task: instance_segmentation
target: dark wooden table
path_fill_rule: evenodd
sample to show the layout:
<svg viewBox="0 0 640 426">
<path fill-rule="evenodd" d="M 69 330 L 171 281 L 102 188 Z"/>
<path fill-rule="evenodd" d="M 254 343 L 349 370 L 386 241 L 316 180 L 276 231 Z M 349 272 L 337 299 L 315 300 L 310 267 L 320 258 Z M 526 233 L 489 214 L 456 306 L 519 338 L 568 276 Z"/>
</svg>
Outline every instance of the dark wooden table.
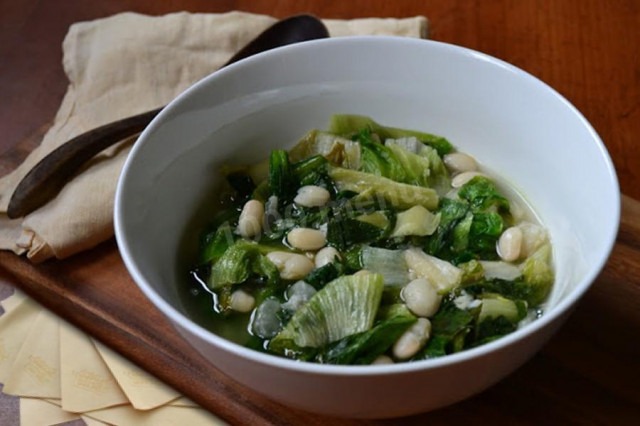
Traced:
<svg viewBox="0 0 640 426">
<path fill-rule="evenodd" d="M 622 193 L 640 200 L 640 1 L 566 0 L 498 0 L 476 1 L 463 0 L 329 1 L 265 0 L 114 0 L 99 2 L 79 0 L 0 0 L 0 129 L 0 153 L 16 154 L 15 146 L 24 139 L 34 140 L 52 120 L 68 84 L 61 67 L 61 43 L 69 25 L 74 22 L 102 17 L 123 11 L 135 11 L 154 15 L 183 10 L 195 12 L 223 12 L 236 9 L 280 17 L 305 12 L 328 18 L 350 18 L 372 16 L 400 17 L 422 15 L 429 17 L 431 38 L 475 49 L 507 61 L 537 76 L 568 98 L 591 122 L 606 144 L 618 171 Z M 640 382 L 634 381 L 640 370 L 640 352 L 633 343 L 640 335 L 640 240 L 636 234 L 617 247 L 608 268 L 558 336 L 531 362 L 506 381 L 462 406 L 470 411 L 468 419 L 496 422 L 541 423 L 547 414 L 564 422 L 603 424 L 624 424 L 640 412 Z M 0 400 L 0 425 L 18 424 L 15 404 L 3 396 Z M 548 383 L 537 383 L 530 388 L 512 389 L 513 385 L 531 380 L 549 370 L 558 370 Z M 431 420 L 436 423 L 462 419 L 452 408 L 433 413 Z M 604 282 L 622 282 L 626 279 L 629 285 L 614 287 L 617 297 L 610 296 Z M 630 203 L 627 209 L 631 223 L 640 217 L 637 203 Z M 608 335 L 588 335 L 603 329 Z M 0 295 L 7 292 L 7 287 L 0 283 Z M 575 396 L 574 403 L 566 395 L 567 391 Z M 530 418 L 521 416 L 530 410 Z M 625 224 L 633 228 L 638 222 Z"/>
</svg>

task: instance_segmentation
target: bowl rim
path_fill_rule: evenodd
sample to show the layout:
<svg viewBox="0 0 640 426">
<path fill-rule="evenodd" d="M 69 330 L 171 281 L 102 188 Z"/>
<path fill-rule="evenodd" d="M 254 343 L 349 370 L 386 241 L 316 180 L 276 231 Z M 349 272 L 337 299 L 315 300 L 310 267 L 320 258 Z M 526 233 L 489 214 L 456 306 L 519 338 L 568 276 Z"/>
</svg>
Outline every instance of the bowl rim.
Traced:
<svg viewBox="0 0 640 426">
<path fill-rule="evenodd" d="M 502 350 L 514 343 L 525 339 L 550 325 L 569 311 L 590 287 L 610 256 L 618 231 L 620 219 L 620 193 L 618 180 L 612 160 L 603 142 L 595 130 L 578 109 L 554 89 L 533 75 L 504 61 L 472 49 L 438 41 L 391 36 L 351 36 L 310 41 L 277 48 L 267 52 L 260 53 L 223 68 L 208 75 L 188 88 L 167 105 L 142 132 L 127 158 L 119 178 L 115 195 L 114 216 L 115 236 L 124 264 L 135 282 L 145 295 L 171 322 L 202 340 L 220 349 L 253 362 L 281 369 L 313 374 L 347 376 L 362 376 L 399 374 L 445 367 L 488 355 L 492 352 Z M 457 353 L 431 359 L 386 365 L 331 365 L 297 361 L 253 350 L 216 335 L 196 323 L 163 299 L 152 287 L 139 268 L 131 251 L 128 237 L 124 231 L 125 215 L 123 200 L 125 189 L 137 153 L 165 119 L 174 116 L 174 112 L 194 94 L 220 77 L 265 60 L 274 60 L 283 55 L 295 54 L 296 51 L 337 45 L 342 48 L 364 45 L 413 45 L 457 55 L 472 57 L 515 74 L 545 91 L 571 111 L 585 128 L 596 145 L 604 162 L 615 201 L 612 211 L 608 240 L 601 249 L 597 261 L 592 263 L 589 271 L 573 290 L 548 312 L 531 323 L 495 341 Z"/>
</svg>

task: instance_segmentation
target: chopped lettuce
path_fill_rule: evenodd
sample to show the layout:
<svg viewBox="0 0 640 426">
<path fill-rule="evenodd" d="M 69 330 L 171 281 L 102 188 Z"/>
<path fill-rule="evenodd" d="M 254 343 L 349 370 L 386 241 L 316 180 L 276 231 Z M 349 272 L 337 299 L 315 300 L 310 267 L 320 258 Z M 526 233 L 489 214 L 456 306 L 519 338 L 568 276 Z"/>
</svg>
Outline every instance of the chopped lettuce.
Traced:
<svg viewBox="0 0 640 426">
<path fill-rule="evenodd" d="M 421 250 L 416 248 L 412 248 L 405 251 L 405 260 L 411 272 L 417 277 L 425 279 L 437 288 L 439 293 L 443 294 L 453 289 L 461 283 L 462 275 L 462 271 L 451 263 L 433 256 L 428 255 Z"/>
<path fill-rule="evenodd" d="M 466 336 L 471 331 L 474 321 L 474 317 L 471 312 L 457 308 L 451 300 L 445 299 L 440 309 L 431 319 L 432 330 L 430 339 L 425 348 L 414 357 L 414 359 L 424 359 L 437 357 L 462 350 Z"/>
<path fill-rule="evenodd" d="M 430 162 L 428 158 L 416 154 L 409 151 L 398 144 L 393 142 L 388 142 L 385 144 L 387 149 L 391 151 L 405 172 L 405 178 L 400 182 L 402 182 L 425 187 L 431 187 L 431 173 Z M 395 179 L 393 179 L 399 181 L 401 180 Z"/>
<path fill-rule="evenodd" d="M 289 162 L 288 152 L 282 150 L 272 150 L 270 155 L 269 170 L 269 184 L 272 194 L 283 200 L 288 199 L 292 197 L 296 188 L 295 176 Z"/>
<path fill-rule="evenodd" d="M 361 148 L 360 144 L 349 139 L 330 133 L 313 130 L 306 135 L 290 152 L 291 161 L 300 161 L 316 155 L 322 156 L 328 160 L 332 164 L 351 169 L 358 169 L 360 165 Z"/>
<path fill-rule="evenodd" d="M 453 147 L 447 139 L 443 137 L 421 132 L 384 126 L 377 123 L 368 117 L 356 115 L 333 115 L 330 120 L 330 132 L 348 137 L 360 131 L 365 128 L 369 128 L 383 140 L 388 138 L 395 139 L 414 136 L 422 142 L 435 148 L 440 156 L 444 155 L 453 150 Z"/>
<path fill-rule="evenodd" d="M 378 142 L 373 141 L 370 136 L 370 129 L 365 129 L 355 135 L 354 139 L 360 143 L 361 149 L 361 161 L 359 170 L 363 172 L 385 177 L 398 182 L 413 183 L 403 165 L 397 158 L 392 149 Z"/>
<path fill-rule="evenodd" d="M 433 234 L 438 227 L 440 220 L 440 214 L 433 214 L 423 207 L 418 205 L 397 214 L 395 226 L 390 237 L 416 236 L 425 236 Z"/>
<path fill-rule="evenodd" d="M 527 300 L 531 305 L 535 306 L 541 304 L 546 298 L 550 291 L 554 281 L 554 276 L 551 264 L 551 247 L 548 242 L 536 250 L 530 257 L 526 259 L 522 266 L 522 270 L 524 281 L 530 288 L 530 294 Z"/>
<path fill-rule="evenodd" d="M 352 191 L 360 194 L 366 191 L 370 191 L 375 195 L 379 196 L 391 203 L 394 207 L 402 209 L 407 209 L 416 205 L 420 205 L 430 210 L 436 209 L 438 202 L 438 196 L 434 189 L 414 186 L 396 182 L 386 178 L 352 170 L 335 167 L 329 168 L 329 175 L 336 185 L 339 190 L 343 190 Z"/>
<path fill-rule="evenodd" d="M 209 278 L 207 283 L 210 288 L 215 289 L 226 286 L 243 283 L 253 274 L 266 278 L 268 284 L 275 285 L 279 283 L 279 273 L 276 266 L 260 251 L 266 249 L 255 243 L 245 240 L 238 240 L 226 250 L 220 258 L 213 264 Z"/>
<path fill-rule="evenodd" d="M 409 276 L 409 269 L 405 260 L 405 255 L 403 250 L 391 250 L 380 248 L 364 246 L 361 251 L 361 260 L 362 268 L 369 271 L 381 274 L 384 278 L 384 282 L 386 286 L 404 286 L 410 281 Z"/>
<path fill-rule="evenodd" d="M 470 204 L 473 212 L 486 212 L 490 211 L 497 212 L 509 212 L 509 203 L 507 199 L 499 193 L 494 183 L 489 179 L 483 176 L 476 176 L 460 188 L 458 195 L 461 199 L 467 200 Z"/>
<path fill-rule="evenodd" d="M 384 285 L 382 275 L 370 273 L 358 275 L 344 276 L 332 281 L 319 291 L 301 308 L 294 315 L 284 328 L 269 344 L 269 349 L 278 353 L 285 354 L 290 343 L 299 348 L 309 347 L 318 348 L 348 336 L 370 330 L 373 324 L 379 305 Z"/>
<path fill-rule="evenodd" d="M 212 263 L 218 260 L 233 243 L 235 239 L 234 230 L 230 225 L 226 224 L 227 225 L 222 225 L 214 232 L 205 235 L 201 245 L 200 256 L 200 263 Z"/>
<path fill-rule="evenodd" d="M 321 353 L 317 357 L 316 361 L 325 363 L 336 364 L 350 364 L 363 365 L 370 364 L 379 356 L 388 351 L 393 344 L 417 319 L 406 308 L 403 310 L 395 310 L 395 315 L 381 321 L 371 329 L 362 333 L 348 336 L 328 347 Z"/>
</svg>

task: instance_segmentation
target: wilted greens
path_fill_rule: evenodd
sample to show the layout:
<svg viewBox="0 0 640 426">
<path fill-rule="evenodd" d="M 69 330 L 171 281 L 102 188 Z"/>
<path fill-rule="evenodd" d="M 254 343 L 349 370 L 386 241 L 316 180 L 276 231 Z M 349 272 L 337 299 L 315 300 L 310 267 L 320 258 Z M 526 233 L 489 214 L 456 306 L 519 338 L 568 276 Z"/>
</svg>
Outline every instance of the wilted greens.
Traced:
<svg viewBox="0 0 640 426">
<path fill-rule="evenodd" d="M 457 151 L 443 136 L 383 126 L 367 117 L 352 115 L 333 115 L 328 131 L 312 130 L 290 150 L 272 150 L 267 160 L 257 165 L 224 167 L 226 182 L 220 193 L 220 206 L 212 215 L 210 226 L 201 234 L 199 254 L 190 273 L 195 287 L 212 297 L 206 314 L 215 319 L 214 331 L 233 328 L 233 340 L 253 349 L 293 359 L 320 363 L 361 365 L 422 360 L 462 351 L 500 338 L 540 315 L 554 281 L 551 246 L 547 235 L 528 208 L 505 183 L 478 169 L 474 159 Z"/>
</svg>

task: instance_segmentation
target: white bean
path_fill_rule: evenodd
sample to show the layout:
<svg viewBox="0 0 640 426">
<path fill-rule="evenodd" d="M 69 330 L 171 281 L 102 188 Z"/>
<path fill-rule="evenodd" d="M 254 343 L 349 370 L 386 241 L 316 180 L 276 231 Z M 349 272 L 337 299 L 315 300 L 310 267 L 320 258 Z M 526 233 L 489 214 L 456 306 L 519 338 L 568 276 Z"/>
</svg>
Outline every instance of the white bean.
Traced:
<svg viewBox="0 0 640 426">
<path fill-rule="evenodd" d="M 380 355 L 370 364 L 373 365 L 379 365 L 392 364 L 394 363 L 392 359 L 389 356 L 385 355 Z"/>
<path fill-rule="evenodd" d="M 522 250 L 523 234 L 522 230 L 518 227 L 510 227 L 502 233 L 497 243 L 497 251 L 502 260 L 509 262 L 513 262 L 519 258 Z"/>
<path fill-rule="evenodd" d="M 443 157 L 443 160 L 446 166 L 454 173 L 460 173 L 474 171 L 478 171 L 478 165 L 475 159 L 469 155 L 464 153 L 458 152 L 448 154 Z"/>
<path fill-rule="evenodd" d="M 307 207 L 319 207 L 324 205 L 328 202 L 330 198 L 330 194 L 328 190 L 319 186 L 311 185 L 307 185 L 309 186 L 304 186 L 298 189 L 297 195 L 294 199 L 294 203 Z"/>
<path fill-rule="evenodd" d="M 439 309 L 442 298 L 442 296 L 438 294 L 437 289 L 426 280 L 427 279 L 419 278 L 412 281 L 403 288 L 401 292 L 401 296 L 407 306 L 415 315 L 428 318 L 434 315 Z"/>
<path fill-rule="evenodd" d="M 461 187 L 467 183 L 472 179 L 477 176 L 487 176 L 482 173 L 474 171 L 470 171 L 468 172 L 464 172 L 457 175 L 453 178 L 451 183 L 452 187 L 457 188 Z"/>
<path fill-rule="evenodd" d="M 409 329 L 402 334 L 398 340 L 394 343 L 392 351 L 395 357 L 402 360 L 407 359 L 415 355 L 426 343 L 430 336 L 431 330 L 431 324 L 429 320 L 425 318 L 419 318 L 416 323 L 412 325 Z"/>
<path fill-rule="evenodd" d="M 287 235 L 287 242 L 293 247 L 300 250 L 318 250 L 326 245 L 326 237 L 321 231 L 309 228 L 293 228 Z"/>
<path fill-rule="evenodd" d="M 242 290 L 236 290 L 231 294 L 230 299 L 230 306 L 232 310 L 243 313 L 250 312 L 253 308 L 255 304 L 255 299 L 253 296 Z"/>
<path fill-rule="evenodd" d="M 549 239 L 544 228 L 538 225 L 528 222 L 523 222 L 518 225 L 523 234 L 522 241 L 522 246 L 520 256 L 525 258 L 531 255 L 543 244 Z"/>
<path fill-rule="evenodd" d="M 240 215 L 237 227 L 237 233 L 245 238 L 250 238 L 261 233 L 264 213 L 264 205 L 259 200 L 248 200 L 245 204 Z"/>
<path fill-rule="evenodd" d="M 331 247 L 325 247 L 318 252 L 315 257 L 315 268 L 319 268 L 328 264 L 336 260 L 340 260 L 340 254 L 335 248 Z"/>
<path fill-rule="evenodd" d="M 303 278 L 307 275 L 314 269 L 314 265 L 312 261 L 304 255 L 301 254 L 279 251 L 267 253 L 267 258 L 276 266 L 279 271 L 281 278 L 289 280 L 297 280 Z"/>
</svg>

